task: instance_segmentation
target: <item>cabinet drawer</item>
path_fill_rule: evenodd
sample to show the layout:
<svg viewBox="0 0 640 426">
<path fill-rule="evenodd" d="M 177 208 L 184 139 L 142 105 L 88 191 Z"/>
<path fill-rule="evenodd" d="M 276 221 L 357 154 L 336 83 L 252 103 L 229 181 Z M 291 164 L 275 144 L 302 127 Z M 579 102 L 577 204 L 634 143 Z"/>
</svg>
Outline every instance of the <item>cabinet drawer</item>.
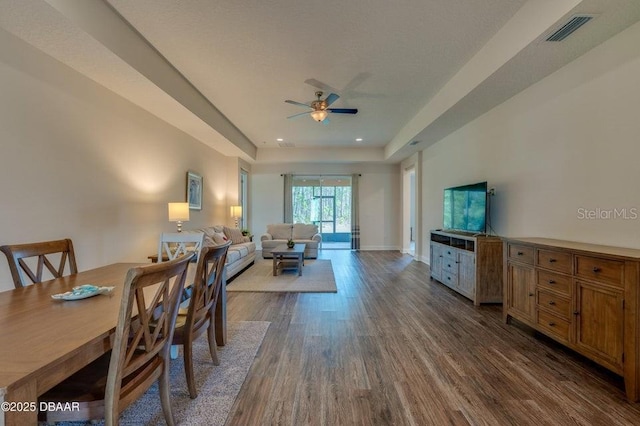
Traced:
<svg viewBox="0 0 640 426">
<path fill-rule="evenodd" d="M 512 244 L 508 244 L 508 255 L 509 259 L 515 260 L 522 263 L 533 264 L 534 252 L 533 247 L 526 246 L 522 245 Z"/>
<path fill-rule="evenodd" d="M 570 334 L 570 323 L 567 321 L 553 314 L 540 310 L 537 311 L 537 322 L 538 328 L 559 339 L 568 342 Z"/>
<path fill-rule="evenodd" d="M 445 261 L 448 259 L 452 259 L 452 261 L 455 261 L 456 256 L 456 252 L 455 249 L 448 246 L 447 246 L 443 248 L 442 252 L 444 259 L 445 257 Z"/>
<path fill-rule="evenodd" d="M 458 263 L 454 258 L 444 257 L 443 260 L 442 268 L 445 273 L 458 275 L 457 274 L 458 268 Z"/>
<path fill-rule="evenodd" d="M 448 286 L 449 287 L 453 288 L 457 287 L 457 284 L 458 280 L 457 275 L 445 272 L 443 272 L 442 279 L 442 283 Z"/>
<path fill-rule="evenodd" d="M 572 282 L 571 277 L 541 270 L 537 270 L 537 286 L 543 288 L 551 289 L 559 293 L 569 296 L 571 295 L 571 286 Z"/>
<path fill-rule="evenodd" d="M 571 312 L 571 306 L 570 299 L 556 295 L 552 293 L 538 290 L 537 293 L 537 305 L 556 314 L 561 317 L 568 321 L 570 320 Z"/>
<path fill-rule="evenodd" d="M 620 287 L 623 287 L 624 262 L 620 261 L 578 255 L 576 258 L 576 276 Z"/>
<path fill-rule="evenodd" d="M 536 266 L 564 273 L 571 274 L 573 270 L 572 265 L 572 255 L 569 253 L 540 249 L 537 251 Z"/>
</svg>

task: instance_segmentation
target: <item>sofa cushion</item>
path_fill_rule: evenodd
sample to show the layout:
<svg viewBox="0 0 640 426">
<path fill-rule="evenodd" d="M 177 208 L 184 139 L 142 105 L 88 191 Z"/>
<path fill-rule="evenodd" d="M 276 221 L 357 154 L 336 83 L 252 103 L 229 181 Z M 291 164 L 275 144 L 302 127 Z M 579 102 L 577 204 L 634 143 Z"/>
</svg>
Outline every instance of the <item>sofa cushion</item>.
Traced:
<svg viewBox="0 0 640 426">
<path fill-rule="evenodd" d="M 293 240 L 304 239 L 311 239 L 314 235 L 318 233 L 318 226 L 313 224 L 297 223 L 293 225 Z"/>
<path fill-rule="evenodd" d="M 271 224 L 267 226 L 267 233 L 272 235 L 273 239 L 280 239 L 289 240 L 292 236 L 292 225 L 288 223 L 282 224 Z"/>
<path fill-rule="evenodd" d="M 232 228 L 224 227 L 224 233 L 228 239 L 232 241 L 232 245 L 244 243 L 244 237 L 242 234 L 241 230 L 237 228 Z"/>
<path fill-rule="evenodd" d="M 231 248 L 229 248 L 229 249 L 227 252 L 227 258 L 226 262 L 227 264 L 232 263 L 240 259 L 240 252 L 236 250 L 231 250 Z"/>
</svg>

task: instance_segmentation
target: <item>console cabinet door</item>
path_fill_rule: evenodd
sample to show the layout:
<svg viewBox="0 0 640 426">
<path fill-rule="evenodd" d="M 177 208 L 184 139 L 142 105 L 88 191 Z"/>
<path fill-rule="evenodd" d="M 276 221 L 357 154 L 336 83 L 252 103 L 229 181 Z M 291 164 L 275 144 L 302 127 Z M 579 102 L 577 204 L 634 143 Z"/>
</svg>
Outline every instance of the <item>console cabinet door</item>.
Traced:
<svg viewBox="0 0 640 426">
<path fill-rule="evenodd" d="M 475 300 L 476 271 L 475 258 L 475 254 L 462 251 L 459 251 L 457 256 L 458 270 L 458 291 L 473 300 Z"/>
<path fill-rule="evenodd" d="M 443 249 L 442 245 L 435 243 L 430 243 L 430 263 L 431 277 L 436 280 L 442 281 Z"/>
<path fill-rule="evenodd" d="M 532 266 L 521 265 L 516 263 L 509 262 L 507 273 L 507 304 L 508 314 L 531 325 L 535 322 L 535 289 L 534 270 Z"/>
<path fill-rule="evenodd" d="M 624 325 L 624 300 L 622 291 L 590 282 L 576 281 L 576 309 L 575 313 L 576 331 L 576 345 L 580 351 L 587 353 L 610 366 L 614 371 L 622 372 L 623 360 Z"/>
</svg>

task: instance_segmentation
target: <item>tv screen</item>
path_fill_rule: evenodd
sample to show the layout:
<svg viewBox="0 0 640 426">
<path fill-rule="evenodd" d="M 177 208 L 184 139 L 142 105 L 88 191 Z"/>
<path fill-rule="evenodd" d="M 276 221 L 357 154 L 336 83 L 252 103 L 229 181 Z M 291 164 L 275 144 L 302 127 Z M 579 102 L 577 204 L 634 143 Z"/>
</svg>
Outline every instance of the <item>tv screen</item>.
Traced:
<svg viewBox="0 0 640 426">
<path fill-rule="evenodd" d="M 444 189 L 443 228 L 448 229 L 484 233 L 486 230 L 487 182 L 483 182 L 474 184 Z"/>
</svg>

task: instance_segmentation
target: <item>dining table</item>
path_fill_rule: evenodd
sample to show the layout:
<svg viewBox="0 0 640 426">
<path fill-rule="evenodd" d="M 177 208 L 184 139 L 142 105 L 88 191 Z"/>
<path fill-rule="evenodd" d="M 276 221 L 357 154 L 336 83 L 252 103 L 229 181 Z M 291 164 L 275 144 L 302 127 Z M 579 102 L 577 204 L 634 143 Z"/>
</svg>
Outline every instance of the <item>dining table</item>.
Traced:
<svg viewBox="0 0 640 426">
<path fill-rule="evenodd" d="M 36 424 L 39 406 L 38 397 L 111 349 L 114 337 L 126 275 L 130 268 L 143 265 L 138 263 L 116 263 L 12 290 L 0 292 L 0 407 L 0 426 L 25 425 Z M 56 300 L 50 296 L 67 292 L 83 284 L 115 287 L 110 294 L 101 294 L 81 300 Z M 216 343 L 222 347 L 226 342 L 226 293 L 224 280 L 215 312 Z M 191 273 L 187 275 L 186 285 L 190 282 Z"/>
</svg>

